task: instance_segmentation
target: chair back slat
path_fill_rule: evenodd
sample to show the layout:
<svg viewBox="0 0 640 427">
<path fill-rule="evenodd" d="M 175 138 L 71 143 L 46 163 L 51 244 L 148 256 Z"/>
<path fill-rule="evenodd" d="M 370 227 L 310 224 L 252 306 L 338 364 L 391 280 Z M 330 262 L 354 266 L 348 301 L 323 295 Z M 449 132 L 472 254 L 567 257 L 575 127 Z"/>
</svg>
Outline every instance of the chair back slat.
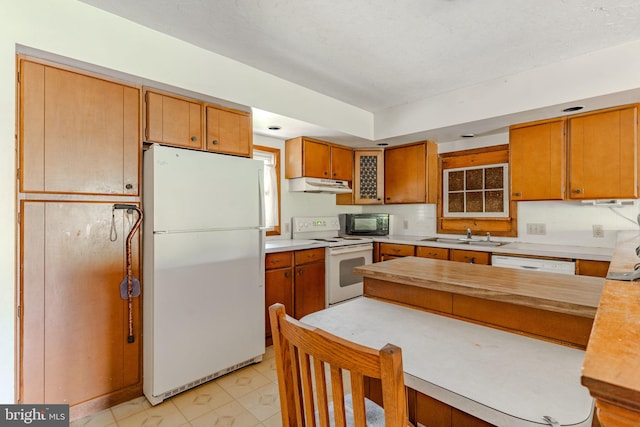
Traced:
<svg viewBox="0 0 640 427">
<path fill-rule="evenodd" d="M 331 419 L 334 427 L 346 427 L 348 419 L 353 421 L 355 427 L 366 427 L 369 405 L 376 406 L 365 398 L 364 377 L 381 379 L 384 410 L 384 422 L 386 427 L 405 427 L 407 423 L 407 411 L 401 348 L 388 344 L 379 350 L 357 344 L 300 322 L 287 315 L 282 304 L 274 304 L 269 310 L 279 387 L 283 427 L 329 427 Z M 350 377 L 346 391 L 344 379 L 346 375 Z"/>
</svg>

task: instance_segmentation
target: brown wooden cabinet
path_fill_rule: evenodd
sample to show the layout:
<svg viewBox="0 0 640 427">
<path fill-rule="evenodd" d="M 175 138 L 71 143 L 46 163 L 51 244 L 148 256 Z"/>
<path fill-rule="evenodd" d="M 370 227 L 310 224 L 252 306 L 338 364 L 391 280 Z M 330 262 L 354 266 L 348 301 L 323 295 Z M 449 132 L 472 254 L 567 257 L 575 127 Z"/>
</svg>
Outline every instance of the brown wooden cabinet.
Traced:
<svg viewBox="0 0 640 427">
<path fill-rule="evenodd" d="M 418 257 L 435 259 L 448 260 L 449 258 L 449 249 L 447 248 L 434 247 L 422 246 L 416 246 L 416 256 Z"/>
<path fill-rule="evenodd" d="M 202 124 L 203 110 L 203 105 L 198 101 L 172 94 L 147 89 L 145 92 L 146 110 L 145 140 L 149 142 L 196 149 L 203 149 L 203 128 Z"/>
<path fill-rule="evenodd" d="M 88 403 L 94 411 L 139 396 L 141 392 L 141 351 L 140 298 L 133 298 L 134 343 L 128 343 L 127 301 L 121 298 L 119 285 L 126 276 L 125 243 L 129 225 L 123 210 L 116 213 L 114 226 L 118 236 L 115 242 L 110 241 L 113 202 L 23 201 L 21 205 L 21 257 L 20 261 L 21 317 L 20 403 L 57 402 L 71 405 L 72 416 L 78 410 L 74 406 Z M 139 234 L 133 240 L 133 275 L 139 278 Z"/>
<path fill-rule="evenodd" d="M 638 146 L 637 123 L 637 105 L 632 105 L 575 116 L 568 119 L 569 163 L 569 199 L 616 198 L 638 198 Z"/>
<path fill-rule="evenodd" d="M 388 243 L 380 243 L 379 250 L 379 259 L 376 261 L 384 261 L 401 257 L 408 256 L 415 256 L 415 246 L 413 245 L 402 244 Z"/>
<path fill-rule="evenodd" d="M 295 251 L 294 256 L 295 261 L 294 274 L 294 317 L 299 319 L 310 313 L 324 309 L 326 304 L 325 287 L 325 249 L 322 248 Z"/>
<path fill-rule="evenodd" d="M 205 149 L 209 151 L 248 157 L 252 157 L 252 132 L 251 113 L 242 111 L 234 110 L 212 105 L 206 105 L 206 134 Z"/>
<path fill-rule="evenodd" d="M 452 261 L 470 263 L 477 264 L 490 265 L 491 253 L 487 252 L 469 250 L 459 249 L 450 249 L 450 260 Z"/>
<path fill-rule="evenodd" d="M 598 277 L 606 277 L 608 273 L 610 262 L 606 261 L 599 261 L 578 259 L 576 262 L 576 274 L 581 275 L 591 276 Z"/>
<path fill-rule="evenodd" d="M 340 146 L 323 141 L 305 137 L 299 137 L 285 141 L 285 179 L 304 177 L 321 178 L 351 181 L 353 178 L 353 150 L 347 147 Z"/>
<path fill-rule="evenodd" d="M 355 150 L 354 155 L 354 163 L 353 200 L 354 204 L 384 204 L 384 150 Z"/>
<path fill-rule="evenodd" d="M 268 311 L 268 307 L 276 303 L 284 304 L 287 314 L 293 314 L 294 304 L 293 298 L 294 292 L 293 282 L 294 278 L 293 269 L 293 252 L 290 251 L 276 253 L 266 254 L 265 259 L 265 322 L 266 329 L 265 334 L 267 338 L 271 337 L 271 330 Z"/>
<path fill-rule="evenodd" d="M 19 128 L 20 156 L 20 192 L 124 195 L 135 196 L 139 194 L 140 137 L 139 129 L 140 107 L 140 89 L 61 68 L 21 59 L 19 88 L 20 100 L 20 124 Z"/>
<path fill-rule="evenodd" d="M 429 141 L 388 148 L 384 152 L 384 196 L 385 203 L 436 203 L 437 197 L 437 145 Z"/>
<path fill-rule="evenodd" d="M 512 126 L 509 133 L 509 148 L 511 187 L 511 200 L 564 200 L 566 152 L 565 131 L 566 120 L 564 118 L 550 121 L 538 122 L 524 125 Z"/>
</svg>

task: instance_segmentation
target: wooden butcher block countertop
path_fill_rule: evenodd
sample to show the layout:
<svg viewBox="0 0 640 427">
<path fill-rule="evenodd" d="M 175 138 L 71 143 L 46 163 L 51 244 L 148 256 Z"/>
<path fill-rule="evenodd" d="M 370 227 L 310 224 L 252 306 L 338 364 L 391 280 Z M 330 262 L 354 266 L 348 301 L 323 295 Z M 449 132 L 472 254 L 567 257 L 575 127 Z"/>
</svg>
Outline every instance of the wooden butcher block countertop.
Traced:
<svg viewBox="0 0 640 427">
<path fill-rule="evenodd" d="M 414 257 L 405 257 L 379 263 L 371 264 L 355 268 L 354 272 L 367 278 L 397 283 L 491 300 L 594 319 L 605 280 L 601 278 L 519 270 L 499 267 Z"/>
</svg>

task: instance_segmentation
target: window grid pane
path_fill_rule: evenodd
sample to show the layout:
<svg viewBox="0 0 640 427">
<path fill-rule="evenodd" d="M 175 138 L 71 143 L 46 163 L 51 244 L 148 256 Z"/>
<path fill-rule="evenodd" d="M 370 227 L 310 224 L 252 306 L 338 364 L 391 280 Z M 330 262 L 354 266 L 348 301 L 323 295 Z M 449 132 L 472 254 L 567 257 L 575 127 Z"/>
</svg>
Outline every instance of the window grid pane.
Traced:
<svg viewBox="0 0 640 427">
<path fill-rule="evenodd" d="M 508 216 L 508 199 L 507 164 L 498 164 L 479 167 L 465 168 L 446 170 L 444 174 L 444 215 L 450 217 L 499 216 L 504 217 Z"/>
</svg>

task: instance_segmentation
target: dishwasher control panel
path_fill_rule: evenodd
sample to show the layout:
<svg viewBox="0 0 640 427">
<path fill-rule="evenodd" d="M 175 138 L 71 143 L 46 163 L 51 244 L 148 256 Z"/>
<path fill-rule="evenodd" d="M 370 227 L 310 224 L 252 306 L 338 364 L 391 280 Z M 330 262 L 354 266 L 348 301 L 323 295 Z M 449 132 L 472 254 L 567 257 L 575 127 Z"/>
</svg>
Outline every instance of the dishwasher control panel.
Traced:
<svg viewBox="0 0 640 427">
<path fill-rule="evenodd" d="M 575 261 L 568 261 L 548 259 L 534 258 L 520 257 L 500 255 L 492 255 L 492 266 L 501 267 L 525 270 L 534 271 L 551 272 L 555 273 L 575 275 Z"/>
</svg>

